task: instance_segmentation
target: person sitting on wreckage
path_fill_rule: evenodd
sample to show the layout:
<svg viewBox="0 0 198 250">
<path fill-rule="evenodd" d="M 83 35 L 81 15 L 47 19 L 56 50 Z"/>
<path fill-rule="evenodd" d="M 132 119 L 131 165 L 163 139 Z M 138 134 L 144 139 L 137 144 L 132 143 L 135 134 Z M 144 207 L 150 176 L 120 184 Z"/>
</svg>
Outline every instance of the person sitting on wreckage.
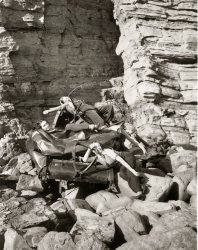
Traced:
<svg viewBox="0 0 198 250">
<path fill-rule="evenodd" d="M 129 152 L 123 151 L 125 152 L 119 152 L 108 148 L 102 149 L 101 145 L 97 142 L 90 144 L 84 156 L 85 157 L 79 157 L 79 160 L 83 162 L 92 162 L 96 157 L 96 161 L 102 165 L 106 167 L 108 167 L 112 166 L 117 169 L 119 168 L 120 173 L 119 176 L 123 179 L 128 182 L 129 187 L 131 188 L 136 197 L 141 197 L 143 194 L 142 189 L 140 184 L 140 180 L 141 174 L 135 170 L 134 169 L 134 168 L 136 164 L 135 157 Z M 96 155 L 94 156 L 90 156 L 90 155 L 92 151 Z"/>
<path fill-rule="evenodd" d="M 70 100 L 72 99 L 69 97 L 64 96 L 60 98 L 60 105 L 56 107 L 48 109 L 49 110 L 44 110 L 43 113 L 45 115 L 51 112 L 57 111 L 61 111 L 65 110 L 74 115 L 74 119 L 77 115 L 78 116 L 84 121 L 87 123 L 97 125 L 101 127 L 107 125 L 105 124 L 109 124 L 112 119 L 114 115 L 113 106 L 110 104 L 103 105 L 97 108 L 94 106 L 87 104 L 80 100 L 74 99 Z"/>
</svg>

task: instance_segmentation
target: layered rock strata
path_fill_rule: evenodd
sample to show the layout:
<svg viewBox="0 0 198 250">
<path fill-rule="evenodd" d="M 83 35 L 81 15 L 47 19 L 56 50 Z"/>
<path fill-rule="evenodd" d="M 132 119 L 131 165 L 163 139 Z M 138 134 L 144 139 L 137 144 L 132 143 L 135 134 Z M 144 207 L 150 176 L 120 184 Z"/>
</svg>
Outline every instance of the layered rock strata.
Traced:
<svg viewBox="0 0 198 250">
<path fill-rule="evenodd" d="M 114 3 L 114 17 L 120 29 L 121 34 L 119 42 L 116 50 L 117 54 L 122 56 L 124 67 L 124 76 L 123 83 L 125 99 L 131 108 L 131 115 L 139 134 L 148 142 L 156 142 L 167 138 L 175 144 L 188 144 L 195 145 L 197 129 L 196 126 L 197 81 L 196 64 L 196 25 L 197 20 L 196 9 L 196 1 L 183 1 L 134 0 L 112 0 Z"/>
</svg>

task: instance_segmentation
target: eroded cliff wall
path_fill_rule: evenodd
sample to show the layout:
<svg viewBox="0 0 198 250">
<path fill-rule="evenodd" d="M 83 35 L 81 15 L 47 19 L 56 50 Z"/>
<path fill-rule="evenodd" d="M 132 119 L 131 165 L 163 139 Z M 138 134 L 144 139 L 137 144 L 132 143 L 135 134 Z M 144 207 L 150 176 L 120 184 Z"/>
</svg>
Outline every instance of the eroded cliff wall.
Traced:
<svg viewBox="0 0 198 250">
<path fill-rule="evenodd" d="M 35 119 L 41 115 L 41 109 L 38 107 L 58 104 L 58 98 L 62 95 L 66 95 L 77 86 L 82 84 L 82 88 L 76 92 L 79 98 L 84 99 L 89 102 L 100 101 L 100 92 L 102 88 L 110 86 L 109 79 L 114 76 L 122 73 L 122 60 L 115 53 L 115 48 L 118 41 L 119 33 L 117 28 L 113 19 L 113 4 L 108 0 L 99 1 L 83 0 L 49 0 L 45 1 L 39 0 L 35 1 L 27 0 L 22 1 L 16 0 L 4 0 L 0 2 L 1 14 L 1 69 L 0 73 L 1 81 L 7 88 L 7 100 L 14 104 L 20 118 L 27 107 L 31 115 L 26 117 L 26 122 L 30 119 Z"/>
<path fill-rule="evenodd" d="M 118 46 L 116 50 L 117 54 L 122 56 L 124 67 L 124 78 L 123 82 L 125 99 L 131 108 L 131 115 L 139 134 L 147 141 L 153 143 L 167 138 L 175 144 L 196 144 L 196 109 L 197 97 L 196 46 L 197 8 L 196 1 L 192 0 L 185 1 L 169 0 L 113 0 L 114 4 L 114 17 L 120 29 L 121 34 Z"/>
<path fill-rule="evenodd" d="M 1 115 L 0 126 L 0 138 L 11 132 L 11 129 L 16 131 L 18 137 L 23 134 L 21 124 L 27 129 L 32 127 L 33 123 L 42 117 L 42 110 L 48 107 L 58 105 L 60 96 L 64 95 L 68 95 L 71 90 L 82 84 L 82 88 L 76 90 L 75 95 L 83 99 L 87 102 L 93 103 L 101 100 L 100 91 L 104 88 L 110 87 L 109 79 L 114 76 L 118 76 L 123 73 L 123 63 L 121 58 L 116 55 L 115 50 L 119 36 L 119 30 L 113 18 L 113 3 L 109 0 L 98 0 L 96 1 L 88 0 L 2 0 L 0 2 L 0 111 Z M 1 143 L 0 159 L 7 157 L 7 139 Z M 47 116 L 50 122 L 55 115 Z M 15 144 L 13 141 L 13 148 Z"/>
</svg>

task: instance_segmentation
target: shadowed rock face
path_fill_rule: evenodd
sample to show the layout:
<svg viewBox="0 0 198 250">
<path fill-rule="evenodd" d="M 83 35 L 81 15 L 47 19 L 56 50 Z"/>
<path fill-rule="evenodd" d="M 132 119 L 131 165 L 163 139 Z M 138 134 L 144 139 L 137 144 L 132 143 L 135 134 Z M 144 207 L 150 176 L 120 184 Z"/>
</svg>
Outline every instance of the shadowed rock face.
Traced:
<svg viewBox="0 0 198 250">
<path fill-rule="evenodd" d="M 58 105 L 60 96 L 67 95 L 76 87 L 81 86 L 74 94 L 79 98 L 83 99 L 87 102 L 93 103 L 101 100 L 100 93 L 102 89 L 110 87 L 109 79 L 114 76 L 118 76 L 123 74 L 123 64 L 121 58 L 116 55 L 115 50 L 119 36 L 119 32 L 117 27 L 113 18 L 113 3 L 109 0 L 100 1 L 82 0 L 60 0 L 62 1 L 50 0 L 45 1 L 39 0 L 26 0 L 22 1 L 12 0 L 10 1 L 4 0 L 0 2 L 0 105 L 0 112 L 1 116 L 0 127 L 0 140 L 5 134 L 6 137 L 4 141 L 0 141 L 1 148 L 0 157 L 3 159 L 0 164 L 3 165 L 10 159 L 6 150 L 5 141 L 7 141 L 7 133 L 13 131 L 10 124 L 15 123 L 15 131 L 18 138 L 24 135 L 24 129 L 30 129 L 34 122 L 41 119 L 43 110 L 49 107 Z M 51 122 L 54 116 L 54 113 L 46 118 Z M 13 139 L 10 143 L 16 144 Z M 13 156 L 17 155 L 14 151 Z"/>
<path fill-rule="evenodd" d="M 122 60 L 115 54 L 115 50 L 119 36 L 119 32 L 113 19 L 113 5 L 110 0 L 101 1 L 81 0 L 63 0 L 59 1 L 53 0 L 41 1 L 43 0 L 30 1 L 27 0 L 23 1 L 1 1 L 0 5 L 1 15 L 0 40 L 1 48 L 0 56 L 1 60 L 0 79 L 3 84 L 0 91 L 1 99 L 13 104 L 17 113 L 17 117 L 30 126 L 31 122 L 41 118 L 42 107 L 53 106 L 58 104 L 59 97 L 67 94 L 76 87 L 82 84 L 82 88 L 77 90 L 75 94 L 80 98 L 92 103 L 101 99 L 100 94 L 102 88 L 110 87 L 109 79 L 114 76 L 118 76 L 122 74 Z"/>
<path fill-rule="evenodd" d="M 133 118 L 140 135 L 142 135 L 146 141 L 155 141 L 168 137 L 174 144 L 196 144 L 196 100 L 197 102 L 196 91 L 197 87 L 196 62 L 196 1 L 152 1 L 148 0 L 144 1 L 128 1 L 122 0 L 118 1 L 114 1 L 114 17 L 120 29 L 121 34 L 118 45 L 116 50 L 117 54 L 122 56 L 124 67 L 124 93 L 126 101 L 131 107 L 133 111 L 131 115 Z"/>
</svg>

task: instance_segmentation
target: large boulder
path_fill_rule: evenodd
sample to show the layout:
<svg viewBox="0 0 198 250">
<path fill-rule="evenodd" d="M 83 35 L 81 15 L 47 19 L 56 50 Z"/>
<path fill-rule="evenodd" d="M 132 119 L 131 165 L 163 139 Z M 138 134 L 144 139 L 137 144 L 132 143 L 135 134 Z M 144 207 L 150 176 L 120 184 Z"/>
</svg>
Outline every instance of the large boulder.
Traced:
<svg viewBox="0 0 198 250">
<path fill-rule="evenodd" d="M 76 235 L 74 240 L 76 245 L 76 250 L 107 250 L 110 248 L 95 236 L 93 235 L 89 235 L 85 233 L 82 233 L 80 236 L 79 234 L 77 238 Z"/>
<path fill-rule="evenodd" d="M 99 204 L 103 203 L 108 204 L 112 204 L 119 198 L 116 195 L 107 191 L 101 190 L 103 191 L 99 191 L 86 197 L 86 199 L 85 199 L 94 210 L 98 210 L 97 209 L 99 205 Z"/>
<path fill-rule="evenodd" d="M 193 178 L 194 174 L 194 173 L 193 169 L 186 169 L 188 170 L 177 173 L 176 174 L 173 178 L 172 180 L 173 184 L 171 189 L 172 197 L 173 198 L 177 200 L 177 199 L 185 201 L 187 200 L 189 195 L 187 191 L 188 184 L 190 183 Z"/>
<path fill-rule="evenodd" d="M 34 248 L 38 246 L 38 244 L 41 240 L 47 233 L 47 229 L 44 227 L 30 227 L 32 228 L 27 228 L 25 234 L 24 233 L 23 237 L 26 241 L 30 247 Z"/>
<path fill-rule="evenodd" d="M 1 213 L 0 214 L 0 218 L 1 224 L 0 231 L 4 231 L 9 227 L 13 227 L 14 229 L 21 230 L 25 228 L 30 227 L 41 225 L 49 224 L 49 223 L 53 224 L 57 222 L 57 218 L 55 214 L 47 205 L 46 201 L 42 198 L 35 198 L 27 201 L 25 198 L 19 197 L 14 197 L 2 203 L 1 204 L 0 209 Z"/>
<path fill-rule="evenodd" d="M 148 174 L 144 174 L 146 180 L 145 181 L 146 188 L 145 191 L 145 196 L 146 194 L 145 200 L 148 201 L 164 201 L 168 195 L 172 185 L 172 180 L 171 178 L 167 176 L 163 177 L 150 175 Z"/>
<path fill-rule="evenodd" d="M 198 178 L 194 177 L 193 178 L 187 187 L 187 190 L 188 194 L 192 196 L 192 195 L 196 195 L 197 193 L 197 179 Z"/>
<path fill-rule="evenodd" d="M 8 228 L 6 232 L 5 233 L 5 237 L 4 250 L 18 250 L 22 249 L 31 250 L 32 248 L 27 244 L 26 240 L 13 229 L 12 228 Z"/>
<path fill-rule="evenodd" d="M 140 215 L 136 212 L 131 210 L 128 210 L 121 215 L 116 218 L 115 221 L 117 225 L 123 234 L 126 241 L 130 241 L 131 240 L 134 238 L 139 237 L 139 234 L 146 234 L 146 228 L 144 224 L 143 220 Z"/>
<path fill-rule="evenodd" d="M 149 249 L 156 250 L 160 249 L 167 250 L 173 250 L 177 249 L 188 250 L 195 250 L 196 248 L 196 233 L 190 228 L 185 227 L 183 228 L 175 229 L 161 233 L 162 232 L 158 232 L 154 235 L 143 236 L 134 239 L 129 242 L 128 242 L 117 248 L 115 249 L 118 250 L 151 250 Z"/>
<path fill-rule="evenodd" d="M 131 204 L 132 200 L 128 197 L 124 196 L 122 197 L 118 197 L 114 194 L 106 191 L 100 191 L 98 192 L 93 194 L 86 197 L 86 201 L 90 204 L 89 205 L 95 209 L 97 214 L 106 214 L 112 210 L 116 209 L 118 210 L 122 208 L 126 207 Z"/>
<path fill-rule="evenodd" d="M 68 234 L 70 233 L 63 232 L 59 232 L 51 231 L 46 234 L 39 243 L 37 249 L 40 250 L 47 250 L 45 249 L 52 250 L 56 249 L 63 250 L 67 249 L 70 250 L 76 250 L 75 244 L 72 239 L 72 237 Z"/>
<path fill-rule="evenodd" d="M 75 224 L 70 232 L 75 236 L 81 234 L 85 232 L 89 235 L 94 235 L 100 240 L 103 242 L 108 243 L 112 243 L 113 239 L 114 239 L 115 229 L 114 220 L 110 218 L 101 217 L 88 210 L 76 208 L 75 213 L 77 220 Z"/>
<path fill-rule="evenodd" d="M 186 165 L 190 168 L 191 168 L 195 169 L 196 167 L 197 160 L 196 156 L 196 152 L 195 151 L 185 150 L 180 149 L 179 152 L 178 152 L 171 154 L 170 153 L 170 158 L 172 166 L 173 173 L 174 172 L 175 172 L 177 168 L 181 166 L 182 165 Z"/>
<path fill-rule="evenodd" d="M 161 202 L 151 201 L 147 201 L 137 200 L 138 199 L 134 200 L 131 208 L 135 211 L 140 213 L 141 214 L 144 212 L 142 211 L 151 212 L 160 215 L 176 210 L 176 206 L 170 203 Z"/>
</svg>

